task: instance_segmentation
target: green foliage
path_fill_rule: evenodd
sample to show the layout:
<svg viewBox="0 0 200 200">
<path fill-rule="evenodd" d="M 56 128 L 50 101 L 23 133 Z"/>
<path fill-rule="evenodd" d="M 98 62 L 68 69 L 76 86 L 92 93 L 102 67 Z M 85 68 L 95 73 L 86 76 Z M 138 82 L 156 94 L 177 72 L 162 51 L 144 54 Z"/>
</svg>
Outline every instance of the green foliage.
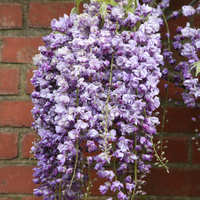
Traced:
<svg viewBox="0 0 200 200">
<path fill-rule="evenodd" d="M 78 9 L 75 7 L 71 9 L 71 14 L 77 14 L 78 13 Z"/>
<path fill-rule="evenodd" d="M 107 11 L 107 5 L 104 1 L 101 5 L 99 13 L 103 19 L 105 19 Z"/>
<path fill-rule="evenodd" d="M 77 7 L 72 8 L 71 13 L 72 14 L 78 14 L 79 12 L 79 7 L 80 3 L 84 0 L 76 0 L 76 5 Z"/>
<path fill-rule="evenodd" d="M 200 61 L 199 61 L 195 63 L 194 63 L 193 67 L 189 70 L 191 70 L 196 67 L 196 72 L 195 76 L 197 76 L 199 74 L 200 70 Z"/>
<path fill-rule="evenodd" d="M 102 2 L 107 4 L 105 5 L 110 5 L 115 6 L 119 4 L 113 0 L 97 0 L 98 2 Z"/>
<path fill-rule="evenodd" d="M 137 7 L 137 0 L 128 0 L 127 4 L 124 8 L 127 14 L 129 12 L 134 13 L 134 12 Z M 135 8 L 132 7 L 133 5 L 134 2 Z"/>
</svg>

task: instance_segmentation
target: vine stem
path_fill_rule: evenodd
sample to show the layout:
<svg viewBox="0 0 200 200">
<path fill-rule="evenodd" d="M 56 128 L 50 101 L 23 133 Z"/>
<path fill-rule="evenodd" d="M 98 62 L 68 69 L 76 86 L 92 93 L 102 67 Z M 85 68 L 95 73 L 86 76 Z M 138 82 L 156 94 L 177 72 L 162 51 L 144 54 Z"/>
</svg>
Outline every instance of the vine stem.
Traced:
<svg viewBox="0 0 200 200">
<path fill-rule="evenodd" d="M 78 159 L 78 150 L 79 144 L 79 140 L 77 137 L 76 151 L 76 157 L 74 169 L 73 174 L 69 188 L 70 189 L 72 185 L 74 178 L 77 165 Z"/>
<path fill-rule="evenodd" d="M 164 108 L 163 118 L 162 118 L 161 133 L 161 153 L 163 149 L 163 134 L 165 119 L 166 112 L 168 99 L 169 91 L 169 87 L 168 87 L 167 86 L 166 96 Z M 163 15 L 164 20 L 167 30 L 168 35 L 169 33 L 168 42 L 168 47 L 169 51 L 171 50 L 170 45 L 170 32 L 166 17 L 165 17 L 164 13 Z M 169 86 L 169 76 L 167 78 L 167 85 Z"/>
<path fill-rule="evenodd" d="M 169 173 L 169 168 L 163 163 L 158 154 L 155 148 L 155 146 L 151 137 L 151 141 L 153 145 L 153 147 L 155 154 L 156 157 L 159 161 L 166 169 L 167 173 Z"/>
<path fill-rule="evenodd" d="M 89 178 L 89 182 L 86 195 L 85 198 L 85 200 L 87 200 L 87 195 L 88 197 L 91 186 L 91 181 L 90 172 L 90 168 L 88 172 Z"/>
<path fill-rule="evenodd" d="M 114 166 L 115 180 L 116 182 L 117 180 L 117 169 L 115 155 L 113 158 Z M 112 146 L 114 151 L 115 147 L 115 143 L 113 141 L 113 145 Z M 119 192 L 117 189 L 117 196 Z"/>
<path fill-rule="evenodd" d="M 71 181 L 69 188 L 70 189 L 72 185 L 75 175 L 77 165 L 78 159 L 78 154 L 79 142 L 79 138 L 77 138 L 76 147 L 76 157 L 74 169 Z M 76 104 L 77 108 L 79 104 L 78 93 L 79 95 L 79 90 L 77 87 L 76 96 Z M 78 114 L 77 116 L 77 122 L 78 120 Z"/>
<path fill-rule="evenodd" d="M 107 96 L 106 105 L 106 115 L 105 119 L 106 119 L 104 131 L 105 131 L 105 135 L 104 139 L 105 145 L 105 150 L 107 162 L 110 163 L 107 156 L 108 151 L 107 148 L 107 144 L 108 140 L 107 142 L 108 125 L 108 105 L 110 92 L 112 84 L 112 75 L 113 67 L 114 53 L 112 55 L 110 70 L 109 85 Z M 117 22 L 115 34 L 117 34 L 118 24 L 118 20 Z"/>
<path fill-rule="evenodd" d="M 110 72 L 109 85 L 110 85 L 108 89 L 106 104 L 106 115 L 105 119 L 106 119 L 104 131 L 105 131 L 105 135 L 104 139 L 105 143 L 105 148 L 106 158 L 109 164 L 110 162 L 108 161 L 107 152 L 108 154 L 107 145 L 107 141 L 108 143 L 107 139 L 108 127 L 107 128 L 108 124 L 108 105 L 110 92 L 112 81 L 112 75 L 113 67 L 114 53 L 113 53 L 111 61 L 111 67 Z"/>
<path fill-rule="evenodd" d="M 136 158 L 134 165 L 134 171 L 135 185 L 135 190 L 134 188 L 133 193 L 131 199 L 132 200 L 134 200 L 135 196 L 137 181 L 137 160 Z M 136 145 L 137 147 L 137 135 L 135 132 L 135 154 L 137 157 Z"/>
<path fill-rule="evenodd" d="M 199 0 L 194 0 L 192 1 L 191 1 L 189 5 L 192 6 L 194 6 L 198 1 Z M 168 21 L 172 19 L 172 16 L 170 15 L 166 17 L 167 22 Z M 182 14 L 182 9 L 177 10 L 178 14 L 179 12 L 179 18 Z"/>
<path fill-rule="evenodd" d="M 59 200 L 61 200 L 61 181 L 59 184 Z M 60 174 L 60 179 L 61 177 L 61 172 Z"/>
<path fill-rule="evenodd" d="M 166 91 L 167 89 L 166 93 L 166 97 L 164 107 L 164 111 L 162 119 L 161 130 L 160 136 L 162 137 L 160 139 L 161 143 L 161 153 L 163 149 L 163 134 L 165 119 L 166 112 L 168 99 L 169 92 L 169 88 L 167 86 Z M 169 35 L 167 42 L 168 46 L 168 50 L 171 51 L 170 42 L 170 32 L 167 20 L 164 14 L 162 14 L 164 21 L 166 26 L 167 32 Z M 169 75 L 167 78 L 167 84 L 169 87 Z M 154 2 L 154 3 L 156 6 L 158 5 Z"/>
</svg>

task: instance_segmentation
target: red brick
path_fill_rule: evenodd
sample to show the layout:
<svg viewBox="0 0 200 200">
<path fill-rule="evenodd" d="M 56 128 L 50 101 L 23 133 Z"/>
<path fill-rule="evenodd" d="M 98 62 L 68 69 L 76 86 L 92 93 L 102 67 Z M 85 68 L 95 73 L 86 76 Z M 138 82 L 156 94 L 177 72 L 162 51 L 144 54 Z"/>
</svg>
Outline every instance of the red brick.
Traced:
<svg viewBox="0 0 200 200">
<path fill-rule="evenodd" d="M 171 1 L 169 9 L 170 9 L 174 11 L 174 10 L 178 10 L 178 9 L 182 8 L 183 5 L 187 5 L 192 2 L 190 1 L 192 0 L 183 0 L 179 1 Z"/>
<path fill-rule="evenodd" d="M 62 3 L 58 2 L 54 3 L 50 2 L 41 2 L 43 3 L 37 2 L 30 2 L 29 6 L 28 25 L 29 27 L 46 28 L 50 28 L 51 26 L 51 22 L 54 18 L 58 19 L 59 17 L 63 17 L 65 13 L 66 14 L 69 15 L 71 11 L 71 10 L 74 6 L 74 3 Z M 80 10 L 83 10 L 83 5 L 81 3 L 80 7 Z"/>
<path fill-rule="evenodd" d="M 5 133 L 0 133 L 0 159 L 12 159 L 16 157 L 17 157 L 18 153 L 18 135 L 19 134 L 15 133 L 3 132 Z"/>
<path fill-rule="evenodd" d="M 20 78 L 19 69 L 13 69 L 5 68 L 1 68 L 0 71 L 0 94 L 18 94 L 19 76 Z"/>
<path fill-rule="evenodd" d="M 43 200 L 43 197 L 25 197 L 20 200 Z M 1 199 L 0 198 L 0 200 L 1 200 Z"/>
<path fill-rule="evenodd" d="M 176 30 L 178 26 L 185 27 L 187 22 L 188 22 L 188 18 L 182 15 L 183 16 L 181 16 L 178 18 L 177 19 L 168 21 L 168 25 L 170 33 L 170 38 L 173 39 L 173 37 L 177 34 L 176 31 Z M 164 35 L 167 33 L 167 29 L 165 24 L 161 29 L 160 32 L 162 36 L 162 39 L 166 39 L 168 38 Z"/>
<path fill-rule="evenodd" d="M 199 138 L 197 139 L 195 139 L 192 143 L 192 163 L 195 164 L 200 164 L 200 151 L 198 151 L 198 148 L 200 148 L 200 140 Z M 199 144 L 199 145 L 195 144 L 197 141 Z"/>
<path fill-rule="evenodd" d="M 168 95 L 168 99 L 175 100 L 173 101 L 183 100 L 182 97 L 182 95 L 181 95 L 184 90 L 183 88 L 175 87 L 174 88 L 174 84 L 171 82 L 169 82 Z M 159 96 L 161 100 L 165 100 L 166 98 L 166 94 L 167 94 L 164 89 L 164 85 L 167 84 L 167 81 L 165 81 L 161 79 L 158 85 L 158 87 L 160 90 Z"/>
<path fill-rule="evenodd" d="M 22 6 L 21 4 L 13 3 L 8 4 L 2 3 L 0 5 L 0 14 L 1 12 L 0 19 L 0 29 L 9 29 L 18 28 L 22 28 Z"/>
<path fill-rule="evenodd" d="M 31 132 L 33 133 L 29 133 L 23 136 L 22 141 L 22 156 L 20 157 L 25 158 L 30 158 L 31 156 L 30 152 L 32 145 L 33 147 L 32 143 L 37 136 L 35 132 Z"/>
<path fill-rule="evenodd" d="M 200 16 L 199 15 L 195 15 L 194 20 L 194 26 L 192 27 L 197 28 L 199 28 L 200 22 L 199 24 L 200 20 L 199 22 L 200 18 Z"/>
<path fill-rule="evenodd" d="M 0 200 L 12 200 L 14 199 L 8 198 L 0 198 Z"/>
<path fill-rule="evenodd" d="M 99 187 L 100 185 L 104 185 L 104 183 L 108 181 L 106 178 L 99 178 L 97 174 L 96 175 L 97 171 L 93 169 L 94 170 L 91 170 L 90 174 L 93 187 L 90 189 L 91 195 L 96 195 L 100 196 L 100 195 L 102 196 L 100 192 Z M 104 195 L 112 196 L 116 194 L 110 190 L 108 190 L 108 192 Z M 88 183 L 87 181 L 87 185 L 88 187 Z"/>
<path fill-rule="evenodd" d="M 195 109 L 183 107 L 167 107 L 167 111 L 165 119 L 168 120 L 170 120 L 165 124 L 164 131 L 164 132 L 181 133 L 194 133 L 196 128 L 198 128 L 199 124 L 197 122 L 193 122 L 190 118 L 194 117 L 198 118 L 199 113 L 199 109 Z M 159 117 L 160 119 L 160 123 L 162 120 L 163 112 L 163 108 L 159 108 L 158 110 L 160 113 Z M 160 124 L 157 128 L 157 129 L 160 133 L 161 129 L 161 125 Z"/>
<path fill-rule="evenodd" d="M 171 163 L 188 163 L 189 161 L 189 139 L 186 137 L 164 137 L 163 140 L 163 147 L 166 146 L 168 147 L 166 148 L 164 148 L 163 151 L 165 152 L 164 157 Z M 155 144 L 157 143 L 158 139 L 158 137 L 157 136 L 154 140 Z M 154 162 L 156 161 L 155 156 L 153 160 Z M 160 156 L 160 151 L 158 151 L 158 152 Z M 165 142 L 168 141 L 167 143 Z"/>
<path fill-rule="evenodd" d="M 22 63 L 32 63 L 32 57 L 36 55 L 38 52 L 38 48 L 39 46 L 43 46 L 44 44 L 42 41 L 41 37 L 9 37 L 3 36 L 2 39 L 3 45 L 1 51 L 1 61 L 3 62 Z"/>
<path fill-rule="evenodd" d="M 4 166 L 0 167 L 0 193 L 20 193 L 31 194 L 33 193 L 33 189 L 37 187 L 36 186 L 33 182 L 32 180 L 33 178 L 33 167 L 31 166 Z"/>
<path fill-rule="evenodd" d="M 30 127 L 32 122 L 33 122 L 33 118 L 31 112 L 30 112 L 33 106 L 32 102 L 30 101 L 4 101 L 0 102 L 0 126 L 9 126 L 20 127 L 24 126 L 26 127 Z"/>
<path fill-rule="evenodd" d="M 28 71 L 27 69 L 26 76 L 26 90 L 27 94 L 31 94 L 34 90 L 34 86 L 31 82 L 30 80 L 33 76 L 33 70 L 36 70 L 34 69 L 29 69 Z"/>
<path fill-rule="evenodd" d="M 167 173 L 165 169 L 157 168 L 153 168 L 155 169 L 151 169 L 151 173 L 146 178 L 147 182 L 146 186 L 143 187 L 145 192 L 146 191 L 148 195 L 157 195 L 184 196 L 200 196 L 200 189 L 199 191 L 200 185 L 200 181 L 199 177 L 200 171 L 199 169 L 170 169 L 170 173 Z"/>
<path fill-rule="evenodd" d="M 169 27 L 170 33 L 171 38 L 173 38 L 174 35 L 176 35 L 176 28 L 179 26 L 185 27 L 187 22 L 190 21 L 190 18 L 188 18 L 182 15 L 178 18 L 174 20 L 172 20 L 172 19 L 167 22 Z M 175 11 L 182 8 L 183 5 L 187 5 L 192 1 L 190 0 L 182 0 L 180 1 L 171 1 L 170 3 L 170 7 L 168 8 L 167 9 L 168 12 L 165 17 L 167 17 L 170 12 L 171 15 L 172 11 Z M 166 31 L 167 33 L 166 25 L 163 25 L 165 26 L 161 28 L 161 32 L 163 40 L 164 39 L 168 39 L 165 36 Z"/>
</svg>

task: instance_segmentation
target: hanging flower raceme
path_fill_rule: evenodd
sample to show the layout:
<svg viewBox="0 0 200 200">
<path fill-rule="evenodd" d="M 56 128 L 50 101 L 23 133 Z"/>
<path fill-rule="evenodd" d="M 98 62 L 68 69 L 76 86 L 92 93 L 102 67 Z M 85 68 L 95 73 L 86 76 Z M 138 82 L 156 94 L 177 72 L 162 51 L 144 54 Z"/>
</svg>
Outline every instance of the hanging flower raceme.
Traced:
<svg viewBox="0 0 200 200">
<path fill-rule="evenodd" d="M 69 18 L 66 14 L 58 20 L 52 20 L 53 33 L 43 38 L 46 46 L 39 49 L 41 53 L 34 58 L 34 64 L 38 67 L 31 82 L 35 85 L 35 91 L 31 94 L 34 107 L 32 111 L 35 121 L 34 126 L 41 140 L 31 148 L 38 160 L 38 165 L 35 169 L 34 176 L 34 182 L 41 185 L 33 191 L 36 196 L 44 196 L 44 200 L 55 199 L 81 199 L 83 195 L 84 183 L 88 180 L 84 168 L 93 166 L 99 178 L 107 178 L 105 184 L 99 187 L 101 193 L 105 194 L 109 190 L 116 192 L 118 199 L 133 199 L 136 195 L 145 193 L 141 190 L 141 185 L 145 183 L 143 179 L 151 167 L 144 162 L 152 160 L 152 138 L 156 131 L 156 126 L 159 122 L 158 118 L 153 115 L 153 111 L 160 106 L 157 85 L 161 76 L 159 66 L 162 62 L 160 34 L 158 34 L 161 22 L 159 18 L 160 11 L 138 2 L 124 1 L 119 2 L 111 1 L 109 5 L 104 2 L 91 1 L 90 5 L 86 4 L 83 14 L 71 14 Z M 90 152 L 86 163 L 83 155 L 85 151 Z M 125 174 L 123 182 L 119 178 L 121 174 Z M 99 151 L 95 155 L 91 153 Z M 151 1 L 143 1 L 146 3 Z"/>
</svg>

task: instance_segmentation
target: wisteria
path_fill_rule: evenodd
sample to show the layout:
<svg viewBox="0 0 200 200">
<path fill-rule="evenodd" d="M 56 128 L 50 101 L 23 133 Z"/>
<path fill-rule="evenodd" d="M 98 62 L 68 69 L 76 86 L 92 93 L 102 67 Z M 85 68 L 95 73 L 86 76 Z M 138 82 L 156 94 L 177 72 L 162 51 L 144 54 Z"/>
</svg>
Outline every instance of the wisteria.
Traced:
<svg viewBox="0 0 200 200">
<path fill-rule="evenodd" d="M 161 72 L 160 68 L 164 65 L 164 58 L 172 65 L 176 63 L 170 49 L 162 51 L 161 36 L 158 32 L 164 23 L 162 19 L 162 10 L 169 6 L 169 1 L 163 0 L 155 7 L 150 6 L 152 0 L 134 1 L 99 1 L 93 0 L 88 4 L 84 4 L 84 10 L 82 14 L 74 12 L 51 22 L 52 33 L 44 38 L 45 46 L 39 48 L 41 54 L 34 56 L 34 64 L 38 67 L 31 81 L 36 88 L 31 96 L 34 106 L 32 112 L 35 120 L 33 126 L 40 138 L 31 149 L 39 164 L 34 170 L 34 183 L 41 185 L 33 191 L 36 196 L 43 196 L 45 200 L 63 199 L 68 200 L 87 199 L 94 180 L 91 180 L 90 171 L 94 170 L 100 179 L 104 177 L 105 183 L 98 187 L 102 195 L 110 191 L 114 192 L 119 200 L 133 200 L 135 196 L 146 194 L 142 189 L 146 176 L 150 171 L 151 165 L 147 162 L 152 160 L 154 153 L 153 137 L 156 133 L 156 127 L 160 122 L 154 111 L 160 106 L 158 83 L 161 77 L 167 81 L 169 73 L 166 68 Z M 193 64 L 199 61 L 196 51 L 200 49 L 199 30 L 192 29 L 188 23 L 185 28 L 180 28 L 173 44 L 174 48 L 180 51 L 181 56 L 187 57 L 190 61 L 180 63 L 175 67 L 177 71 L 181 71 L 187 91 L 182 95 L 186 104 L 191 107 L 195 106 L 195 99 L 200 96 L 200 86 L 197 79 L 193 78 L 190 70 Z M 183 15 L 189 17 L 196 12 L 192 6 L 183 6 Z M 174 78 L 177 84 L 182 80 L 177 74 Z M 191 43 L 182 43 L 185 38 L 191 39 Z M 172 18 L 179 17 L 175 11 Z M 168 39 L 171 34 L 167 33 Z M 124 179 L 120 178 L 123 173 Z"/>
</svg>

